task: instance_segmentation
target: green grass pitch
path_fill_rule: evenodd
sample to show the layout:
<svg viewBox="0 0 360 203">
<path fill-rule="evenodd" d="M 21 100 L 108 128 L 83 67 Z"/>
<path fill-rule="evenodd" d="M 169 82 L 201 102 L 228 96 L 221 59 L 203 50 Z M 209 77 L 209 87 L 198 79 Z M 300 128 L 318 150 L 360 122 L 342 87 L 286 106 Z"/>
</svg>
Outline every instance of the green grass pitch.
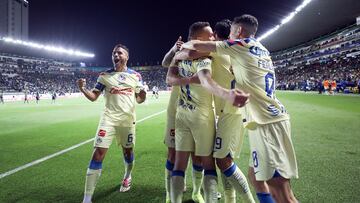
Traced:
<svg viewBox="0 0 360 203">
<path fill-rule="evenodd" d="M 329 96 L 313 94 L 282 92 L 277 92 L 278 96 L 291 115 L 292 131 L 293 140 L 298 160 L 300 179 L 292 181 L 293 190 L 300 201 L 304 203 L 313 202 L 360 202 L 359 190 L 360 186 L 360 96 Z M 19 102 L 0 105 L 0 174 L 51 154 L 55 153 L 93 137 L 96 129 L 103 105 L 103 100 L 92 103 L 82 98 L 74 99 L 59 99 L 55 105 L 48 101 L 42 100 L 40 104 Z M 121 151 L 113 144 L 104 161 L 102 175 L 94 194 L 94 202 L 165 202 L 164 181 L 164 172 L 166 149 L 163 143 L 163 138 L 166 112 L 137 124 L 137 137 L 135 149 L 135 167 L 133 173 L 133 185 L 131 191 L 123 194 L 118 192 L 121 179 L 124 171 Z M 36 165 L 0 179 L 0 202 L 81 202 L 83 194 L 85 174 L 92 151 L 92 142 Z M 159 100 L 150 98 L 147 105 L 138 105 L 136 118 L 140 119 L 166 109 L 168 99 L 168 95 L 161 95 Z M 246 136 L 240 160 L 236 160 L 243 171 L 247 171 L 249 153 L 248 140 Z M 185 201 L 191 199 L 191 176 L 188 172 L 187 185 L 188 189 L 184 197 Z"/>
</svg>

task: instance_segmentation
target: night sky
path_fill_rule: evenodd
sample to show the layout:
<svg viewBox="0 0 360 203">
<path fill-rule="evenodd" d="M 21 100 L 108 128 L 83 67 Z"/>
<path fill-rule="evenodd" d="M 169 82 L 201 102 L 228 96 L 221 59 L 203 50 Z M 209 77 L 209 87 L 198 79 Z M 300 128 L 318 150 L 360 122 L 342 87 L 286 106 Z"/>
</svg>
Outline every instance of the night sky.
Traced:
<svg viewBox="0 0 360 203">
<path fill-rule="evenodd" d="M 100 0 L 29 0 L 29 39 L 33 41 L 62 45 L 66 47 L 77 48 L 81 50 L 94 53 L 96 57 L 92 61 L 99 65 L 111 65 L 111 51 L 115 44 L 120 43 L 125 44 L 130 50 L 130 56 L 129 65 L 154 65 L 161 61 L 163 56 L 174 43 L 180 34 L 186 40 L 188 28 L 194 21 L 207 21 L 212 25 L 225 18 L 232 19 L 243 14 L 251 14 L 257 17 L 259 22 L 258 34 L 260 35 L 270 28 L 280 23 L 281 19 L 287 15 L 299 5 L 302 0 L 242 0 L 232 1 L 228 0 L 214 1 L 193 0 L 189 1 L 170 1 Z"/>
</svg>

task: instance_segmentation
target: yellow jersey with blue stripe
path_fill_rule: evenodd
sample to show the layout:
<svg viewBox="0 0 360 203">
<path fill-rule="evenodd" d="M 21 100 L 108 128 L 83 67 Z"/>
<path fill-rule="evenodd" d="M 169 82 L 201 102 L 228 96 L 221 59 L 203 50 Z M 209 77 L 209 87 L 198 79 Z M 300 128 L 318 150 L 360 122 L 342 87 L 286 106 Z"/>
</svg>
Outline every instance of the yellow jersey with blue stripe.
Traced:
<svg viewBox="0 0 360 203">
<path fill-rule="evenodd" d="M 213 53 L 209 54 L 212 58 L 212 79 L 222 87 L 226 89 L 231 89 L 235 88 L 235 78 L 233 74 L 232 75 L 230 56 Z M 215 108 L 216 115 L 220 115 L 221 113 L 240 114 L 241 114 L 241 110 L 239 108 L 235 107 L 229 102 L 223 99 L 216 96 L 214 96 L 214 100 Z"/>
<path fill-rule="evenodd" d="M 128 68 L 127 71 L 117 72 L 112 69 L 105 72 L 101 73 L 97 80 L 96 85 L 94 89 L 104 93 L 105 101 L 105 107 L 103 113 L 101 122 L 105 124 L 116 126 L 122 126 L 126 127 L 133 126 L 136 119 L 135 110 L 135 93 L 139 93 L 143 88 L 141 76 L 138 72 Z"/>
<path fill-rule="evenodd" d="M 220 42 L 216 42 L 216 52 L 219 54 L 225 54 L 230 56 L 232 67 L 235 77 L 237 87 L 250 94 L 249 104 L 244 107 L 245 111 L 246 121 L 245 125 L 250 128 L 255 128 L 257 124 L 267 124 L 289 119 L 289 116 L 285 109 L 285 108 L 277 98 L 275 92 L 275 76 L 274 67 L 268 50 L 259 42 L 253 38 L 245 38 L 247 39 L 228 40 Z"/>
<path fill-rule="evenodd" d="M 180 91 L 177 112 L 180 113 L 188 113 L 193 116 L 197 117 L 201 116 L 204 118 L 208 117 L 210 113 L 213 113 L 212 102 L 212 94 L 208 92 L 205 88 L 200 85 L 202 84 L 189 84 L 187 85 L 180 86 Z M 210 58 L 202 58 L 195 60 L 186 60 L 180 61 L 178 66 L 179 68 L 179 73 L 180 77 L 191 77 L 199 71 L 205 69 L 209 70 L 211 72 L 212 68 L 211 67 L 212 62 Z"/>
</svg>

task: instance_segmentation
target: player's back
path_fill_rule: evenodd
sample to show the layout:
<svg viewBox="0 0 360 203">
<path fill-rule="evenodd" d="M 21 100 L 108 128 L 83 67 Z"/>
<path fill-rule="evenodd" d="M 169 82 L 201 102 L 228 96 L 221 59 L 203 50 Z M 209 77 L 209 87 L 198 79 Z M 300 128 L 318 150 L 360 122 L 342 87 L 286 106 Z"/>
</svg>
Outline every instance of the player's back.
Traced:
<svg viewBox="0 0 360 203">
<path fill-rule="evenodd" d="M 247 39 L 229 40 L 225 42 L 221 42 L 217 44 L 217 51 L 220 53 L 228 54 L 230 55 L 234 73 L 238 87 L 246 92 L 250 93 L 250 102 L 245 106 L 247 121 L 259 124 L 266 124 L 288 119 L 290 119 L 284 107 L 276 97 L 275 92 L 275 73 L 269 51 L 259 42 L 252 38 L 245 38 Z"/>
<path fill-rule="evenodd" d="M 234 89 L 235 87 L 235 78 L 233 74 L 232 75 L 230 56 L 226 55 L 222 55 L 214 53 L 213 52 L 210 56 L 212 57 L 212 76 L 213 80 L 219 84 L 222 87 L 226 89 Z M 239 108 L 235 107 L 229 102 L 219 97 L 215 96 L 214 97 L 214 101 L 215 105 L 216 115 L 220 115 L 222 113 L 226 113 L 239 114 L 241 113 Z"/>
<path fill-rule="evenodd" d="M 179 101 L 178 112 L 189 113 L 194 117 L 208 117 L 212 112 L 212 95 L 203 87 L 199 84 L 187 84 L 189 85 L 180 86 L 180 92 Z M 200 69 L 211 69 L 211 59 L 207 58 L 201 58 L 193 61 L 189 60 L 184 60 L 179 63 L 179 75 L 182 77 L 190 77 L 197 73 Z"/>
</svg>

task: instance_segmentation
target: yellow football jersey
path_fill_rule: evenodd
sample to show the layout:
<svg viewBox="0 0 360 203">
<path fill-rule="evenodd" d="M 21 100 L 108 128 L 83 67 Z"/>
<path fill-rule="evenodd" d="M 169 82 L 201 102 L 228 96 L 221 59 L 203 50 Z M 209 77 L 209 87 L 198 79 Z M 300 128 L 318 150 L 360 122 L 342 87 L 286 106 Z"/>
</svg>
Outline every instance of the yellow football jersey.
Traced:
<svg viewBox="0 0 360 203">
<path fill-rule="evenodd" d="M 171 116 L 175 117 L 176 113 L 176 110 L 178 102 L 176 101 L 178 101 L 179 93 L 180 89 L 179 86 L 172 86 L 172 88 L 169 101 L 168 105 L 167 110 L 168 115 Z"/>
<path fill-rule="evenodd" d="M 233 74 L 232 73 L 231 67 L 230 56 L 226 55 L 222 55 L 214 53 L 209 54 L 212 58 L 212 76 L 213 80 L 219 84 L 222 87 L 226 89 L 231 89 L 235 88 L 235 78 Z M 239 108 L 233 106 L 230 102 L 226 101 L 223 99 L 216 96 L 214 96 L 214 99 L 216 115 L 220 115 L 222 113 L 241 114 L 241 112 Z"/>
<path fill-rule="evenodd" d="M 100 91 L 104 91 L 105 103 L 105 108 L 103 112 L 102 118 L 102 122 L 103 122 L 109 125 L 122 126 L 132 126 L 136 120 L 135 109 L 135 93 L 139 93 L 142 88 L 143 90 L 141 75 L 135 71 L 128 68 L 127 71 L 121 72 L 115 72 L 114 69 L 101 73 L 98 79 L 96 84 L 95 89 Z"/>
<path fill-rule="evenodd" d="M 266 124 L 289 119 L 289 116 L 284 107 L 276 97 L 275 92 L 275 73 L 269 51 L 259 42 L 255 39 L 251 38 L 245 38 L 247 39 L 229 40 L 221 42 L 216 42 L 216 52 L 219 54 L 225 54 L 230 56 L 232 67 L 235 77 L 237 87 L 250 94 L 250 102 L 244 107 L 248 125 L 249 124 Z"/>
<path fill-rule="evenodd" d="M 212 95 L 204 88 L 199 84 L 187 84 L 189 85 L 180 86 L 180 92 L 178 106 L 177 111 L 184 113 L 190 113 L 196 117 L 201 116 L 208 117 L 211 112 L 212 114 Z M 179 62 L 179 75 L 182 77 L 190 77 L 197 73 L 197 72 L 201 70 L 206 69 L 211 71 L 211 67 L 212 61 L 208 58 L 203 58 L 195 60 L 186 60 Z"/>
</svg>

